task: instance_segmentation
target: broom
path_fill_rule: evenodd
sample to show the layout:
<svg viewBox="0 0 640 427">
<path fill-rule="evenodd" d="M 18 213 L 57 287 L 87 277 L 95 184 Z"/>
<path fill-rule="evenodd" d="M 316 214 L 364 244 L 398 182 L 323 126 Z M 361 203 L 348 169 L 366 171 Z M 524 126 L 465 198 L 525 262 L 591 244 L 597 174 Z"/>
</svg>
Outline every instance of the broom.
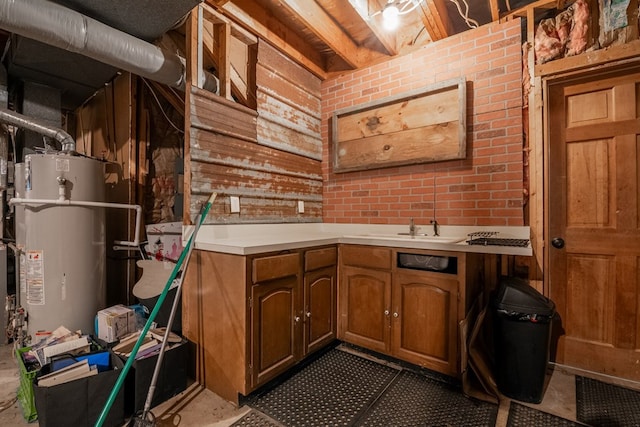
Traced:
<svg viewBox="0 0 640 427">
<path fill-rule="evenodd" d="M 187 265 L 185 261 L 189 258 L 195 241 L 195 236 L 207 215 L 217 194 L 213 193 L 206 203 L 194 231 L 191 235 L 176 264 L 146 323 L 127 360 L 96 422 L 95 427 L 102 427 L 120 389 L 134 361 L 138 351 L 168 293 L 171 285 L 175 279 L 182 265 Z M 147 417 L 157 379 L 159 368 L 163 355 L 171 328 L 171 323 L 175 314 L 174 310 L 176 306 L 182 281 L 183 274 L 180 279 L 178 288 L 170 316 L 169 323 L 167 327 L 154 373 L 151 386 L 145 404 L 144 417 Z M 150 422 L 142 418 L 136 418 L 134 426 L 151 426 L 155 425 L 155 421 Z"/>
</svg>

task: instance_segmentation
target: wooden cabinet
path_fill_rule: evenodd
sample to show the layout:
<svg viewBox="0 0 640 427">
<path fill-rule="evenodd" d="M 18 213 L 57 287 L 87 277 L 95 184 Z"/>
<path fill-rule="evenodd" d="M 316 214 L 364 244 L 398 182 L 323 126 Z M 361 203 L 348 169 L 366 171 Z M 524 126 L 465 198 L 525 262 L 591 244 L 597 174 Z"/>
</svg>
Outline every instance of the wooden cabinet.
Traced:
<svg viewBox="0 0 640 427">
<path fill-rule="evenodd" d="M 183 334 L 198 345 L 197 358 L 198 380 L 205 386 L 229 401 L 239 403 L 239 394 L 246 395 L 293 366 L 309 354 L 320 349 L 336 338 L 337 249 L 334 245 L 276 253 L 245 256 L 203 251 L 194 251 L 196 262 L 190 264 L 185 277 L 183 300 Z"/>
<path fill-rule="evenodd" d="M 299 338 L 302 331 L 299 322 L 299 298 L 300 289 L 299 284 L 300 254 L 296 252 L 256 258 L 252 259 L 252 278 L 251 295 L 249 304 L 251 311 L 251 383 L 252 387 L 257 387 L 293 366 L 300 358 Z"/>
<path fill-rule="evenodd" d="M 304 340 L 303 357 L 324 347 L 336 338 L 337 332 L 336 326 L 337 322 L 336 310 L 337 302 L 337 247 L 329 247 L 320 249 L 309 250 L 305 252 L 304 283 L 304 310 L 303 314 L 304 324 Z"/>
<path fill-rule="evenodd" d="M 285 371 L 311 353 L 320 349 L 336 338 L 336 275 L 337 251 L 335 247 L 322 248 L 254 258 L 252 262 L 252 274 L 253 282 L 250 305 L 251 309 L 252 353 L 251 363 L 252 379 L 252 388 L 256 388 Z M 305 260 L 302 266 L 300 259 Z"/>
<path fill-rule="evenodd" d="M 457 349 L 457 321 L 458 281 L 454 278 L 443 278 L 438 275 L 425 272 L 417 272 L 396 271 L 393 276 L 393 285 L 391 329 L 392 331 L 391 354 L 401 359 L 451 375 L 456 375 Z"/>
<path fill-rule="evenodd" d="M 367 348 L 384 353 L 388 353 L 390 349 L 390 331 L 389 327 L 391 304 L 391 265 L 392 253 L 391 249 L 356 245 L 342 245 L 340 255 L 341 263 L 340 268 L 339 299 L 340 314 L 339 319 L 339 339 Z"/>
<path fill-rule="evenodd" d="M 338 334 L 339 339 L 453 376 L 460 374 L 459 361 L 458 324 L 465 316 L 482 286 L 482 255 L 472 254 L 352 245 L 343 245 L 340 249 L 339 315 Z M 408 252 L 419 257 L 443 257 L 450 261 L 450 266 L 440 271 L 424 271 L 399 265 L 399 256 Z"/>
</svg>

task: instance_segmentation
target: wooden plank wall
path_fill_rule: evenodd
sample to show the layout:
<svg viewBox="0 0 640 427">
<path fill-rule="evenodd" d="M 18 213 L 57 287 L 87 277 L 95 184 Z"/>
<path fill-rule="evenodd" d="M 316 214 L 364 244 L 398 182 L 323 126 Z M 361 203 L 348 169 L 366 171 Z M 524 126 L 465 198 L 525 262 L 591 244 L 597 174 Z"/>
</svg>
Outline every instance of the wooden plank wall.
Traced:
<svg viewBox="0 0 640 427">
<path fill-rule="evenodd" d="M 130 73 L 124 73 L 96 93 L 96 95 L 75 111 L 75 131 L 76 147 L 79 153 L 105 161 L 106 202 L 133 204 L 139 203 L 138 196 L 136 150 L 138 138 L 143 141 L 147 136 L 142 129 L 136 138 L 136 90 L 137 80 Z M 107 273 L 107 306 L 122 303 L 129 304 L 133 303 L 132 289 L 135 283 L 135 253 L 113 250 L 113 240 L 134 240 L 135 212 L 121 209 L 106 209 Z"/>
<path fill-rule="evenodd" d="M 191 194 L 187 197 L 190 220 L 194 220 L 202 204 L 212 192 L 217 192 L 218 196 L 206 223 L 257 223 L 320 222 L 322 218 L 322 176 L 321 171 L 322 143 L 320 131 L 320 80 L 288 59 L 264 42 L 258 42 L 257 87 L 257 112 L 193 86 L 189 98 L 190 135 L 187 160 L 190 164 L 187 186 Z M 240 197 L 240 213 L 230 213 L 230 196 Z M 298 201 L 304 201 L 304 213 L 297 213 Z"/>
</svg>

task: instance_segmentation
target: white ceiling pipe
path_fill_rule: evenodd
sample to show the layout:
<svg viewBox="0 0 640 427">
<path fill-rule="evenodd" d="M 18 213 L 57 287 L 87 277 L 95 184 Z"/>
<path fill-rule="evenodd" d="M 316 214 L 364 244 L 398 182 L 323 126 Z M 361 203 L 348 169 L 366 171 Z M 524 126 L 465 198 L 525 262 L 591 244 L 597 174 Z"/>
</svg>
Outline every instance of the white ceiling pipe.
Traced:
<svg viewBox="0 0 640 427">
<path fill-rule="evenodd" d="M 76 145 L 74 140 L 68 133 L 61 129 L 52 126 L 44 122 L 34 118 L 25 116 L 14 111 L 3 108 L 0 108 L 0 123 L 4 123 L 12 125 L 19 128 L 27 129 L 55 140 L 61 144 L 63 153 L 75 153 Z"/>
<path fill-rule="evenodd" d="M 104 63 L 179 89 L 184 90 L 185 84 L 185 70 L 184 59 L 174 53 L 161 49 L 154 45 L 108 26 L 72 10 L 46 0 L 0 0 L 0 28 L 13 33 L 89 57 Z"/>
<path fill-rule="evenodd" d="M 125 241 L 117 240 L 113 242 L 117 245 L 129 247 L 139 247 L 140 243 L 139 236 L 141 227 L 142 209 L 140 205 L 112 203 L 107 202 L 85 201 L 76 201 L 64 198 L 64 195 L 57 199 L 40 199 L 18 198 L 11 198 L 8 203 L 12 206 L 15 205 L 23 205 L 29 207 L 52 206 L 72 206 L 95 207 L 135 210 L 136 214 L 134 237 L 134 241 Z"/>
</svg>

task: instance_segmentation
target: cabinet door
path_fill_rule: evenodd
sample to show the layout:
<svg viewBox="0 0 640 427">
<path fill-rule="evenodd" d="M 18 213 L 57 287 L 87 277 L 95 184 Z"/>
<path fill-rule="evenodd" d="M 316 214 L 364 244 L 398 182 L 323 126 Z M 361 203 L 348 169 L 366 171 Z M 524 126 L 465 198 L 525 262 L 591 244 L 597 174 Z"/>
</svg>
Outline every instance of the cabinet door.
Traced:
<svg viewBox="0 0 640 427">
<path fill-rule="evenodd" d="M 273 378 L 295 364 L 300 357 L 301 327 L 299 313 L 296 313 L 296 309 L 299 305 L 298 276 L 292 276 L 276 280 L 252 286 L 251 291 L 251 328 L 252 358 L 251 369 L 252 387 L 254 388 Z"/>
<path fill-rule="evenodd" d="M 457 312 L 458 284 L 457 280 L 433 273 L 419 273 L 396 271 L 393 284 L 392 341 L 391 354 L 396 357 L 450 375 L 457 375 Z"/>
<path fill-rule="evenodd" d="M 304 355 L 308 354 L 321 348 L 336 338 L 336 303 L 337 299 L 336 294 L 337 289 L 336 284 L 336 267 L 334 266 L 306 273 L 304 277 L 305 319 Z"/>
<path fill-rule="evenodd" d="M 356 267 L 346 266 L 342 268 L 340 284 L 340 299 L 339 338 L 345 341 L 380 352 L 387 352 L 389 348 L 390 327 L 389 322 L 389 317 L 391 294 L 391 272 L 379 271 Z"/>
</svg>

